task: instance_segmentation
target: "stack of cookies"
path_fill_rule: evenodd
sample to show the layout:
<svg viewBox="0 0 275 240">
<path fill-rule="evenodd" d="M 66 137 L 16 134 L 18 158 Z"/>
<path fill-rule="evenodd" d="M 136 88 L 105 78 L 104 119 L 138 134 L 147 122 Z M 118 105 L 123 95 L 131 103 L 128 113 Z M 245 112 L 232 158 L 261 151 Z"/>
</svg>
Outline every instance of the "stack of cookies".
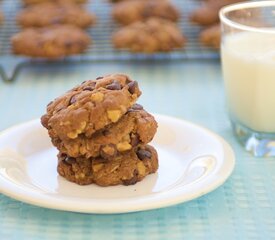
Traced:
<svg viewBox="0 0 275 240">
<path fill-rule="evenodd" d="M 103 186 L 117 185 L 120 184 L 127 185 L 134 184 L 142 179 L 149 174 L 157 171 L 158 167 L 158 159 L 156 150 L 152 146 L 147 145 L 153 138 L 157 129 L 157 123 L 152 115 L 145 111 L 142 106 L 136 103 L 141 92 L 136 81 L 131 80 L 128 76 L 121 74 L 114 74 L 84 82 L 48 104 L 46 114 L 42 116 L 41 121 L 43 126 L 48 129 L 48 132 L 53 144 L 59 150 L 58 159 L 58 170 L 59 174 L 68 180 L 76 183 L 82 185 L 94 183 Z"/>
<path fill-rule="evenodd" d="M 87 11 L 81 6 L 78 3 L 84 2 L 77 0 L 58 0 L 54 1 L 48 0 L 23 0 L 24 4 L 28 6 L 17 14 L 17 22 L 24 30 L 14 35 L 12 41 L 13 52 L 16 54 L 34 57 L 50 58 L 59 58 L 84 52 L 91 42 L 89 35 L 83 30 L 95 24 L 96 19 L 95 15 Z"/>
<path fill-rule="evenodd" d="M 124 26 L 113 34 L 113 43 L 116 48 L 121 49 L 126 49 L 132 52 L 153 53 L 171 51 L 175 49 L 184 47 L 186 43 L 186 39 L 179 28 L 176 23 L 180 17 L 180 13 L 172 3 L 168 0 L 127 0 L 115 4 L 112 12 L 113 18 L 120 24 Z"/>
</svg>

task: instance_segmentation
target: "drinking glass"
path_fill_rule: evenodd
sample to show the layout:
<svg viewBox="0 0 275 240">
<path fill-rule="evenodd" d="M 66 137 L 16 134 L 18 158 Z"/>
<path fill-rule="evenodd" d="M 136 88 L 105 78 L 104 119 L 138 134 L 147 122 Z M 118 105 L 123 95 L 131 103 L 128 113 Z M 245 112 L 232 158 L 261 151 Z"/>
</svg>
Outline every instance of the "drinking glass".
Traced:
<svg viewBox="0 0 275 240">
<path fill-rule="evenodd" d="M 255 156 L 275 156 L 275 1 L 257 1 L 255 2 L 247 2 L 230 5 L 225 7 L 220 10 L 221 29 L 222 33 L 221 53 L 224 83 L 229 115 L 234 133 L 243 146 Z"/>
</svg>

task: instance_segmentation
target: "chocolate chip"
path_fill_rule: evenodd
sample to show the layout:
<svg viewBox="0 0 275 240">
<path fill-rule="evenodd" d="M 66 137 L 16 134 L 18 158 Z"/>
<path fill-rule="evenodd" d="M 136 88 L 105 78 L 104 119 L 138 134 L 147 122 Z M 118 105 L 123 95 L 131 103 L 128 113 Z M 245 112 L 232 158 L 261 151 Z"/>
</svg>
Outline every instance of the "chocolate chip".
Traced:
<svg viewBox="0 0 275 240">
<path fill-rule="evenodd" d="M 76 95 L 72 96 L 69 102 L 69 105 L 71 105 L 75 103 L 76 101 L 76 97 L 74 96 Z"/>
<path fill-rule="evenodd" d="M 84 81 L 80 84 L 83 84 L 87 82 L 88 81 Z"/>
<path fill-rule="evenodd" d="M 133 177 L 129 179 L 123 180 L 122 181 L 124 185 L 129 186 L 127 185 L 132 185 L 138 182 L 138 171 L 135 169 L 133 173 Z"/>
<path fill-rule="evenodd" d="M 147 150 L 143 149 L 140 149 L 137 151 L 137 155 L 140 160 L 145 160 L 143 159 L 149 158 L 149 160 L 152 156 L 151 152 L 150 152 Z"/>
<path fill-rule="evenodd" d="M 71 165 L 75 163 L 76 163 L 76 162 L 75 158 L 69 157 L 67 156 L 64 160 L 66 163 Z"/>
<path fill-rule="evenodd" d="M 103 136 L 108 136 L 110 133 L 110 131 L 106 129 L 105 128 L 102 132 Z"/>
<path fill-rule="evenodd" d="M 132 112 L 142 110 L 143 108 L 143 106 L 139 104 L 134 104 L 129 110 L 128 108 L 128 112 Z"/>
<path fill-rule="evenodd" d="M 48 129 L 49 125 L 48 127 L 49 118 L 51 118 L 46 114 L 42 116 L 41 119 L 41 123 L 44 127 Z"/>
<path fill-rule="evenodd" d="M 131 134 L 131 140 L 130 144 L 134 147 L 136 147 L 140 142 L 139 136 L 136 134 Z"/>
<path fill-rule="evenodd" d="M 95 89 L 89 86 L 88 86 L 84 88 L 83 87 L 83 91 L 93 91 Z"/>
<path fill-rule="evenodd" d="M 137 104 L 134 104 L 131 108 L 134 110 L 142 110 L 143 108 L 143 106 L 139 104 L 135 103 Z"/>
<path fill-rule="evenodd" d="M 99 77 L 97 77 L 96 80 L 99 80 L 104 78 L 101 76 Z"/>
<path fill-rule="evenodd" d="M 87 83 L 87 87 L 93 88 L 91 89 L 94 90 L 96 85 L 96 81 L 91 81 L 91 83 L 90 81 L 88 85 Z"/>
<path fill-rule="evenodd" d="M 106 86 L 106 89 L 111 90 L 121 90 L 121 86 L 119 82 L 117 80 L 113 80 L 115 81 L 110 84 Z"/>
<path fill-rule="evenodd" d="M 73 46 L 73 43 L 70 41 L 68 40 L 64 43 L 65 47 L 65 48 L 69 48 Z"/>
<path fill-rule="evenodd" d="M 47 106 L 47 107 L 53 103 L 53 101 L 52 101 L 48 103 Z"/>
<path fill-rule="evenodd" d="M 66 160 L 64 159 L 67 158 L 67 154 L 63 153 L 60 153 L 60 157 L 62 160 Z M 57 140 L 56 142 L 58 142 Z"/>
<path fill-rule="evenodd" d="M 129 86 L 128 91 L 132 94 L 134 94 L 137 86 L 138 86 L 137 82 L 135 81 L 131 81 L 133 82 L 128 83 L 128 88 Z"/>
</svg>

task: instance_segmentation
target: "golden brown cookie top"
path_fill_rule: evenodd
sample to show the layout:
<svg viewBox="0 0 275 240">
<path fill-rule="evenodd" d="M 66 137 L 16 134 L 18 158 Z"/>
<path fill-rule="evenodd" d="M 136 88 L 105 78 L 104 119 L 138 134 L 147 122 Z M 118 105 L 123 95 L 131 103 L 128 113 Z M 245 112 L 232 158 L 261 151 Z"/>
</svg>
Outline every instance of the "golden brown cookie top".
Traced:
<svg viewBox="0 0 275 240">
<path fill-rule="evenodd" d="M 112 13 L 115 20 L 121 24 L 126 25 L 138 21 L 147 19 L 151 17 L 156 17 L 166 19 L 173 21 L 177 21 L 180 16 L 179 12 L 173 4 L 168 0 L 130 0 L 124 1 L 118 3 L 113 7 L 113 11 Z"/>
<path fill-rule="evenodd" d="M 162 19 L 156 18 L 148 18 L 150 19 L 133 23 L 122 28 L 115 32 L 113 36 L 113 43 L 116 48 L 128 49 L 133 52 L 140 52 L 149 53 L 170 51 L 176 48 L 180 48 L 184 46 L 186 42 L 186 39 L 176 24 L 170 21 Z"/>
<path fill-rule="evenodd" d="M 52 58 L 58 58 L 66 56 L 83 52 L 87 48 L 91 41 L 89 35 L 83 30 L 73 26 L 69 25 L 54 25 L 54 26 L 42 28 L 30 28 L 16 34 L 11 38 L 13 53 L 20 55 L 24 55 L 33 57 Z"/>
<path fill-rule="evenodd" d="M 73 4 L 60 2 L 56 3 L 48 2 L 44 2 L 46 3 L 37 4 L 26 8 L 20 12 L 17 16 L 17 20 L 18 24 L 25 28 L 30 27 L 43 27 L 55 24 L 68 24 L 76 26 L 82 28 L 86 28 L 94 24 L 96 20 L 95 14 L 90 13 L 83 8 L 77 5 Z"/>
<path fill-rule="evenodd" d="M 136 101 L 141 94 L 137 82 L 132 80 L 127 76 L 123 74 L 112 74 L 104 77 L 100 77 L 95 80 L 91 80 L 84 82 L 80 85 L 72 89 L 60 97 L 56 99 L 47 106 L 47 112 L 41 119 L 43 126 L 49 130 L 51 136 L 55 136 L 61 139 L 75 139 L 82 134 L 89 137 L 98 130 L 103 128 L 110 124 L 118 121 Z"/>
</svg>

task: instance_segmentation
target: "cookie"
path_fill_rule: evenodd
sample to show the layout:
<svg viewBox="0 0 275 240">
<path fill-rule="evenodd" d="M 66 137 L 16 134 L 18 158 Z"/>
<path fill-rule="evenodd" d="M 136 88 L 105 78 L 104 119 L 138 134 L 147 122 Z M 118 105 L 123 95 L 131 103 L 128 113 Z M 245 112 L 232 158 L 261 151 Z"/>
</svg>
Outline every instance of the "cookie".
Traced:
<svg viewBox="0 0 275 240">
<path fill-rule="evenodd" d="M 125 0 L 108 0 L 113 3 L 117 3 L 123 1 L 127 1 Z"/>
<path fill-rule="evenodd" d="M 220 24 L 216 24 L 203 30 L 200 34 L 199 38 L 201 43 L 205 46 L 210 47 L 217 49 L 221 48 L 220 47 L 221 41 L 221 33 Z"/>
<path fill-rule="evenodd" d="M 170 51 L 174 49 L 184 47 L 186 42 L 186 39 L 181 32 L 177 25 L 170 21 L 162 19 L 155 18 L 151 18 L 144 21 L 133 23 L 120 29 L 114 33 L 112 39 L 114 47 L 120 49 L 127 49 L 132 52 L 154 53 L 155 52 L 165 52 Z"/>
<path fill-rule="evenodd" d="M 23 4 L 25 5 L 38 4 L 48 2 L 66 2 L 78 4 L 82 4 L 87 2 L 87 0 L 22 0 Z"/>
<path fill-rule="evenodd" d="M 127 1 L 123 1 L 116 4 L 113 8 L 112 14 L 114 19 L 121 24 L 126 25 L 134 22 L 143 20 L 147 19 L 151 17 L 156 17 L 165 19 L 177 22 L 180 16 L 179 12 L 173 4 L 168 0 L 129 0 Z"/>
<path fill-rule="evenodd" d="M 226 5 L 236 3 L 241 1 L 237 0 L 209 0 L 199 8 L 194 11 L 190 16 L 190 20 L 195 23 L 204 26 L 209 26 L 219 22 L 219 10 Z"/>
<path fill-rule="evenodd" d="M 91 42 L 89 35 L 84 31 L 76 27 L 67 25 L 56 25 L 51 27 L 39 28 L 32 28 L 24 30 L 16 34 L 11 38 L 12 48 L 14 54 L 35 57 L 54 59 L 81 53 L 85 51 Z"/>
<path fill-rule="evenodd" d="M 79 6 L 74 4 L 62 3 L 55 3 L 47 2 L 28 7 L 21 11 L 17 16 L 17 23 L 21 26 L 25 28 L 32 27 L 44 27 L 49 26 L 55 24 L 68 24 L 76 26 L 82 28 L 86 28 L 94 24 L 96 20 L 95 16 Z"/>
<path fill-rule="evenodd" d="M 152 115 L 143 110 L 141 105 L 136 104 L 130 108 L 126 114 L 122 116 L 118 122 L 109 125 L 105 128 L 98 131 L 89 138 L 81 135 L 74 139 L 66 139 L 62 141 L 58 137 L 52 138 L 52 143 L 62 152 L 72 157 L 83 157 L 87 158 L 100 156 L 104 158 L 109 158 L 113 157 L 118 153 L 124 152 L 136 147 L 139 145 L 143 145 L 149 143 L 153 138 L 157 129 L 157 123 Z"/>
<path fill-rule="evenodd" d="M 62 141 L 69 139 L 75 139 L 81 136 L 90 137 L 98 130 L 105 128 L 109 124 L 117 122 L 128 110 L 136 101 L 141 94 L 137 82 L 132 80 L 128 76 L 121 74 L 112 74 L 104 77 L 100 77 L 95 80 L 89 80 L 74 88 L 69 91 L 49 104 L 47 108 L 47 112 L 41 119 L 42 125 L 48 129 L 51 138 L 58 138 Z"/>
<path fill-rule="evenodd" d="M 158 167 L 158 158 L 156 150 L 152 146 L 147 145 L 141 146 L 136 149 L 118 155 L 110 161 L 103 158 L 73 158 L 69 157 L 65 154 L 59 153 L 58 158 L 58 165 L 57 169 L 59 174 L 63 177 L 72 182 L 74 182 L 80 185 L 85 185 L 93 183 L 102 186 L 125 185 L 132 185 L 142 180 L 148 175 L 157 171 Z"/>
<path fill-rule="evenodd" d="M 2 12 L 0 12 L 0 25 L 3 24 L 4 20 L 4 16 Z"/>
</svg>

